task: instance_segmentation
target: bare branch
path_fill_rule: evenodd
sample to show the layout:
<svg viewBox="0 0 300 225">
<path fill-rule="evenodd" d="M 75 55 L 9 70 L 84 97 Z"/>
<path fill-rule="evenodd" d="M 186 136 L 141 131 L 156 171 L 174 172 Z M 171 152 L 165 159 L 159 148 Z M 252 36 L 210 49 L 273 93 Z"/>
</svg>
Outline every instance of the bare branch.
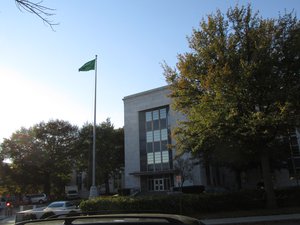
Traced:
<svg viewBox="0 0 300 225">
<path fill-rule="evenodd" d="M 52 12 L 56 10 L 42 5 L 43 1 L 42 0 L 38 2 L 35 3 L 31 1 L 27 0 L 15 0 L 17 6 L 22 12 L 22 9 L 30 13 L 32 13 L 39 17 L 43 22 L 50 26 L 53 31 L 53 26 L 58 25 L 58 23 L 55 23 L 48 18 L 56 14 Z"/>
</svg>

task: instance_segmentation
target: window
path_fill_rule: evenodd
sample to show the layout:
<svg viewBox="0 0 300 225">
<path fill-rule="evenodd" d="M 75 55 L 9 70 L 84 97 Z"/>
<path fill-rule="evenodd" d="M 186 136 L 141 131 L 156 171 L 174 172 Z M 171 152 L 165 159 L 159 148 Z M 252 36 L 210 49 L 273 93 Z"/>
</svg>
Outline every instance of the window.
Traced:
<svg viewBox="0 0 300 225">
<path fill-rule="evenodd" d="M 154 160 L 153 153 L 148 153 L 147 156 L 147 163 L 150 164 L 154 164 Z"/>
<path fill-rule="evenodd" d="M 153 143 L 151 142 L 150 142 L 146 144 L 146 151 L 148 152 L 152 152 L 153 150 L 153 145 L 152 147 Z"/>
<path fill-rule="evenodd" d="M 168 134 L 167 129 L 162 129 L 161 132 L 161 140 L 167 140 L 168 138 Z"/>
<path fill-rule="evenodd" d="M 152 121 L 152 113 L 150 112 L 146 112 L 146 120 L 147 122 Z"/>
<path fill-rule="evenodd" d="M 159 118 L 159 112 L 160 111 L 156 110 L 154 111 L 153 112 L 153 121 L 160 119 Z"/>
<path fill-rule="evenodd" d="M 152 122 L 150 121 L 146 123 L 146 129 L 147 131 L 151 131 L 152 129 Z"/>
<path fill-rule="evenodd" d="M 155 130 L 154 133 L 154 142 L 159 141 L 160 141 L 160 130 Z"/>
<path fill-rule="evenodd" d="M 162 151 L 162 162 L 164 163 L 168 163 L 169 161 L 169 152 L 167 151 Z"/>
<path fill-rule="evenodd" d="M 155 152 L 155 164 L 161 163 L 161 152 Z"/>
<path fill-rule="evenodd" d="M 161 150 L 164 151 L 168 149 L 168 141 L 167 140 L 163 140 L 162 142 L 161 140 Z"/>
<path fill-rule="evenodd" d="M 160 109 L 160 119 L 162 119 L 166 118 L 166 108 L 162 108 L 164 109 Z"/>
<path fill-rule="evenodd" d="M 152 142 L 153 142 L 153 132 L 152 131 L 148 131 L 146 134 L 146 137 L 147 143 Z"/>
<path fill-rule="evenodd" d="M 160 142 L 154 142 L 154 152 L 160 152 L 161 151 L 160 146 Z"/>
</svg>

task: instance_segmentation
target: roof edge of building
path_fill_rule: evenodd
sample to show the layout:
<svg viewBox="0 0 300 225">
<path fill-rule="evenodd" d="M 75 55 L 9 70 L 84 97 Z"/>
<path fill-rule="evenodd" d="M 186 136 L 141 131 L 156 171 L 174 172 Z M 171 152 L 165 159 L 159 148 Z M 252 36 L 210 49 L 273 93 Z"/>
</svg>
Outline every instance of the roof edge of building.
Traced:
<svg viewBox="0 0 300 225">
<path fill-rule="evenodd" d="M 123 99 L 123 101 L 126 100 L 133 98 L 135 98 L 139 96 L 148 95 L 149 93 L 156 92 L 156 91 L 168 89 L 169 85 L 164 85 L 166 86 L 163 86 L 156 88 L 145 91 L 144 91 L 134 94 L 126 96 Z"/>
</svg>

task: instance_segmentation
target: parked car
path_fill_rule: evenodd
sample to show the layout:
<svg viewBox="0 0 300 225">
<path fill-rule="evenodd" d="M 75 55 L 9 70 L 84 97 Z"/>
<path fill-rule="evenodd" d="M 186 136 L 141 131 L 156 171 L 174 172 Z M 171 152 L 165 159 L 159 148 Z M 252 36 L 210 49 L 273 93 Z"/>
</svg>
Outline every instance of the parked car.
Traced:
<svg viewBox="0 0 300 225">
<path fill-rule="evenodd" d="M 55 201 L 57 202 L 53 202 L 48 205 L 44 210 L 45 211 L 62 210 L 66 210 L 75 209 L 77 208 L 75 204 L 73 202 L 69 201 Z"/>
<path fill-rule="evenodd" d="M 56 201 L 51 203 L 46 207 L 35 208 L 30 210 L 21 211 L 17 213 L 16 214 L 16 218 L 15 222 L 20 222 L 26 220 L 44 219 L 50 217 L 50 216 L 61 215 L 76 213 L 80 213 L 80 210 L 73 202 L 69 201 Z"/>
<path fill-rule="evenodd" d="M 26 195 L 26 201 L 30 204 L 37 204 L 35 203 L 41 204 L 46 203 L 48 200 L 47 195 L 43 193 L 41 194 L 32 194 Z"/>
</svg>

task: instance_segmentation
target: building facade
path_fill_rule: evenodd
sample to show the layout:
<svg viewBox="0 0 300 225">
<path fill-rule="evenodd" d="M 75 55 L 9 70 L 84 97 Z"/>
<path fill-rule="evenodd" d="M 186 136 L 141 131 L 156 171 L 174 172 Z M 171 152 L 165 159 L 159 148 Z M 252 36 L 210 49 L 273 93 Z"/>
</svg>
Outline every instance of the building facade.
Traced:
<svg viewBox="0 0 300 225">
<path fill-rule="evenodd" d="M 232 190 L 241 188 L 256 188 L 258 183 L 262 180 L 260 169 L 255 169 L 240 174 L 240 180 L 241 184 L 237 184 L 237 174 L 225 168 L 219 168 L 203 165 L 200 160 L 193 159 L 187 154 L 181 157 L 181 161 L 187 161 L 190 165 L 190 171 L 180 171 L 188 173 L 183 184 L 182 181 L 183 173 L 179 173 L 178 162 L 175 149 L 170 147 L 174 142 L 170 134 L 172 129 L 177 126 L 178 121 L 186 119 L 185 117 L 171 109 L 171 98 L 167 97 L 170 92 L 167 86 L 162 87 L 150 90 L 124 97 L 124 122 L 125 144 L 125 166 L 124 183 L 125 187 L 134 191 L 148 192 L 157 191 L 170 191 L 174 187 L 199 185 L 216 187 L 225 187 Z M 278 188 L 290 186 L 300 185 L 299 177 L 300 169 L 300 136 L 299 129 L 295 129 L 291 136 L 291 157 L 286 163 L 286 168 L 274 171 L 274 186 Z"/>
<path fill-rule="evenodd" d="M 171 130 L 177 123 L 177 121 L 183 119 L 181 115 L 173 111 L 170 105 L 172 100 L 168 97 L 169 91 L 166 85 L 159 88 L 128 96 L 123 99 L 124 103 L 124 122 L 125 144 L 125 188 L 129 188 L 133 190 L 142 191 L 168 191 L 180 184 L 178 174 L 175 169 L 174 160 L 176 154 L 175 150 L 170 150 L 169 145 L 174 144 L 170 134 Z M 200 170 L 203 168 L 199 165 L 193 165 L 190 178 L 184 184 L 197 185 L 202 185 L 204 172 Z"/>
</svg>

